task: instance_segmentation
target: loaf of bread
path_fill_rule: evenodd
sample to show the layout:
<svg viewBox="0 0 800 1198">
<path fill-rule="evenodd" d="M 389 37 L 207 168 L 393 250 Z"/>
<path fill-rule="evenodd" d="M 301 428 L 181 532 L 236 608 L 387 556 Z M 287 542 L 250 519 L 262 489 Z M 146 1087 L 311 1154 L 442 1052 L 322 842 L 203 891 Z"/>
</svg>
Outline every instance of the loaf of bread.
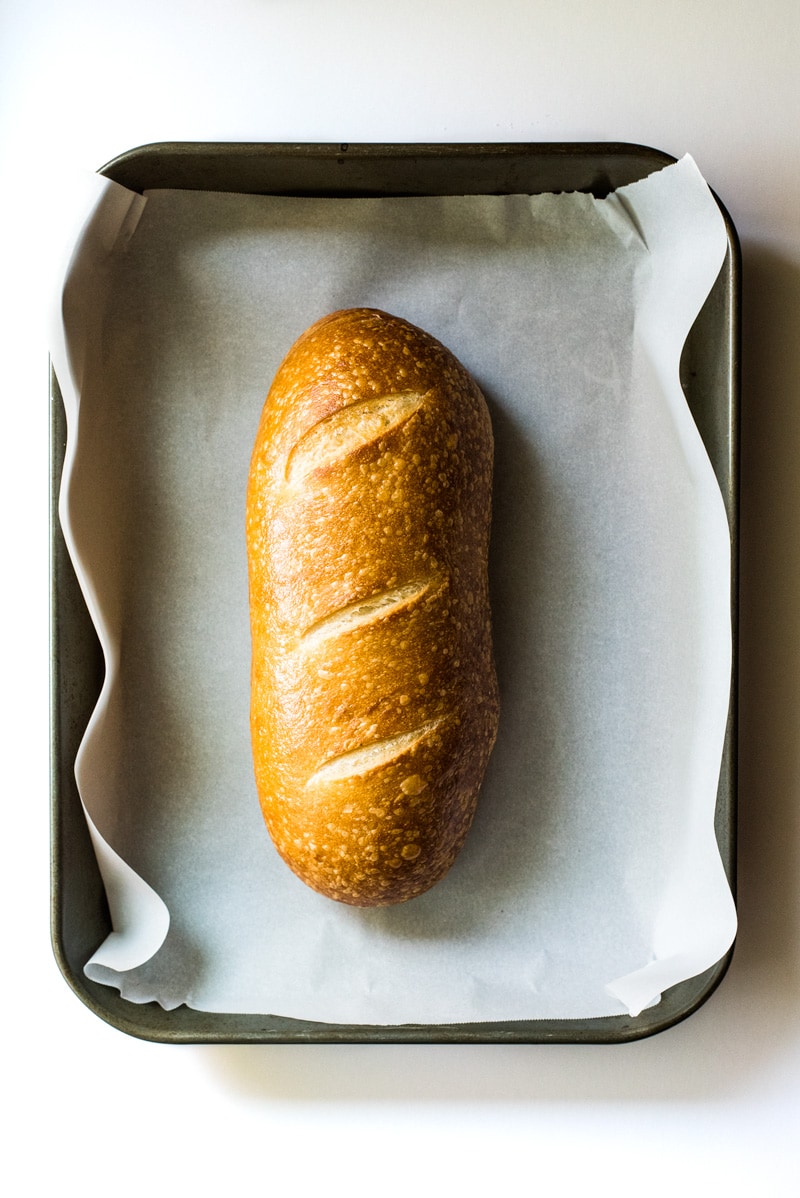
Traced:
<svg viewBox="0 0 800 1198">
<path fill-rule="evenodd" d="M 373 309 L 350 309 L 325 316 L 299 337 L 280 366 L 264 406 L 252 458 L 247 494 L 247 528 L 252 642 L 251 727 L 256 783 L 266 824 L 279 854 L 305 884 L 335 900 L 364 908 L 399 903 L 425 892 L 448 872 L 465 840 L 497 729 L 498 693 L 493 659 L 487 573 L 493 446 L 489 411 L 478 387 L 455 357 L 433 337 L 401 319 Z"/>
</svg>

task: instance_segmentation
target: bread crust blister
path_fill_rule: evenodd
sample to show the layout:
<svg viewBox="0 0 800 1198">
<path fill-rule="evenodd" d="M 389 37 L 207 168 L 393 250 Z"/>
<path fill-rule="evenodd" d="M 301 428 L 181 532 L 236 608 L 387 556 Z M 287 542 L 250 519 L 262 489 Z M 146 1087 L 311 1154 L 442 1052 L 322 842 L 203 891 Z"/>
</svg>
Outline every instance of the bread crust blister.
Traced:
<svg viewBox="0 0 800 1198">
<path fill-rule="evenodd" d="M 266 826 L 280 855 L 304 883 L 332 899 L 364 908 L 411 900 L 439 881 L 451 867 L 469 830 L 497 727 L 498 693 L 492 650 L 487 570 L 493 451 L 491 425 L 484 397 L 466 370 L 438 340 L 400 318 L 364 307 L 336 312 L 317 322 L 296 341 L 278 370 L 263 409 L 251 462 L 247 494 L 247 534 L 252 642 L 251 727 L 256 782 Z"/>
</svg>

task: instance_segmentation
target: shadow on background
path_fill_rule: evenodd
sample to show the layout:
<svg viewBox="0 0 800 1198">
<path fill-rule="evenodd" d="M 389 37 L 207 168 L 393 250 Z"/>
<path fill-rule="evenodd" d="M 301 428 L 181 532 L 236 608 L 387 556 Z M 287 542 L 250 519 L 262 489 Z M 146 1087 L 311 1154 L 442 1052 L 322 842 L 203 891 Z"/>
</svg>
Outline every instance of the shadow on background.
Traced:
<svg viewBox="0 0 800 1198">
<path fill-rule="evenodd" d="M 198 1049 L 218 1085 L 248 1101 L 315 1103 L 423 1103 L 724 1101 L 751 1090 L 800 1036 L 797 903 L 800 808 L 800 337 L 800 268 L 761 245 L 744 245 L 741 516 L 739 835 L 739 934 L 733 962 L 718 991 L 688 1020 L 654 1037 L 623 1046 L 215 1046 Z"/>
</svg>

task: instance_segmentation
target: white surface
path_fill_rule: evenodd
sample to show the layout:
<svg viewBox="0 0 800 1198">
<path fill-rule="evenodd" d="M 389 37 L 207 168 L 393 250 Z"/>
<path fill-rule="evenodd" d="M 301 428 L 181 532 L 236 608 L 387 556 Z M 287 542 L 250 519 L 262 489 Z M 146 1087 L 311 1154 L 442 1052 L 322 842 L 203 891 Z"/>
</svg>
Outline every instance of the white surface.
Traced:
<svg viewBox="0 0 800 1198">
<path fill-rule="evenodd" d="M 1 502 L 7 568 L 2 615 L 4 798 L 12 819 L 3 841 L 5 1087 L 12 1099 L 4 1164 L 22 1172 L 21 1192 L 104 1175 L 118 1152 L 129 1161 L 115 1192 L 211 1193 L 259 1184 L 266 1167 L 298 1169 L 289 1192 L 347 1194 L 529 1191 L 611 1193 L 639 1184 L 650 1191 L 790 1194 L 800 1155 L 800 980 L 798 976 L 800 756 L 798 750 L 800 567 L 797 552 L 800 511 L 800 96 L 796 76 L 800 12 L 795 0 L 748 5 L 711 0 L 564 0 L 560 3 L 336 0 L 231 0 L 213 3 L 27 0 L 0 14 L 5 438 Z M 685 1024 L 628 1047 L 177 1047 L 144 1044 L 103 1025 L 70 994 L 49 955 L 47 924 L 47 378 L 44 303 L 61 250 L 55 183 L 70 163 L 93 169 L 124 148 L 168 138 L 283 140 L 631 140 L 693 155 L 732 213 L 743 243 L 745 269 L 743 438 L 739 943 L 731 970 L 716 995 Z"/>
</svg>

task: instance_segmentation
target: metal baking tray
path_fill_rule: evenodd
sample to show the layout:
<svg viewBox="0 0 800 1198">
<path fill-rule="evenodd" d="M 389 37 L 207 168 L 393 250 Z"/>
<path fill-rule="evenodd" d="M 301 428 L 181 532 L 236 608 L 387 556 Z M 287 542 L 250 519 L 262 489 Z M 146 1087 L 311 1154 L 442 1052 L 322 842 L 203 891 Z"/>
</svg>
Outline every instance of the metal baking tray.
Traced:
<svg viewBox="0 0 800 1198">
<path fill-rule="evenodd" d="M 54 954 L 67 981 L 83 1002 L 102 1019 L 130 1035 L 152 1041 L 185 1043 L 622 1043 L 658 1033 L 685 1018 L 707 1000 L 726 972 L 733 950 L 707 971 L 668 990 L 657 1005 L 636 1016 L 443 1025 L 359 1026 L 319 1023 L 268 1015 L 208 1014 L 184 1006 L 167 1012 L 156 1004 L 133 1004 L 113 989 L 86 979 L 83 966 L 111 929 L 105 895 L 73 775 L 76 753 L 101 688 L 104 667 L 100 648 L 66 550 L 56 511 L 66 442 L 65 419 L 58 382 L 51 371 L 51 806 L 52 852 L 51 920 Z M 601 197 L 674 161 L 667 153 L 637 145 L 609 143 L 444 145 L 159 143 L 127 151 L 104 166 L 99 173 L 133 190 L 168 188 L 321 197 L 542 193 L 578 190 Z M 716 473 L 726 505 L 732 540 L 734 663 L 731 707 L 717 797 L 716 832 L 728 878 L 735 895 L 736 851 L 739 337 L 740 321 L 740 252 L 735 228 L 720 203 L 729 236 L 724 267 L 687 340 L 680 367 L 684 391 Z"/>
</svg>

